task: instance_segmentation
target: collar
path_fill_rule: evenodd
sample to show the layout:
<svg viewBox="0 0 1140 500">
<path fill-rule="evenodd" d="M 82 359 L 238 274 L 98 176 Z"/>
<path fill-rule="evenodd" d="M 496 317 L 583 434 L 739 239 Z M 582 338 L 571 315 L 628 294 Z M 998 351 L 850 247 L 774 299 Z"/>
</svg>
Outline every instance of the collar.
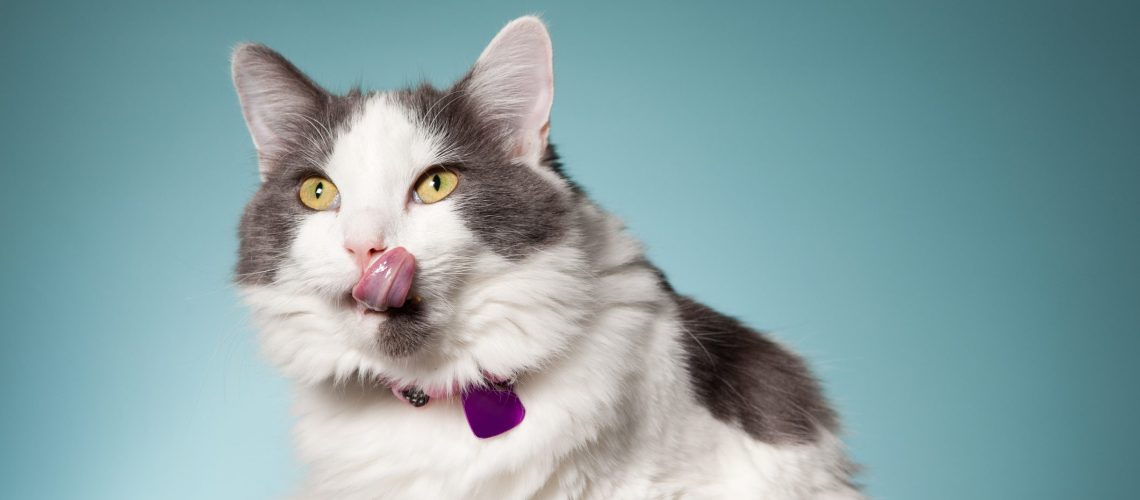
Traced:
<svg viewBox="0 0 1140 500">
<path fill-rule="evenodd" d="M 489 380 L 484 384 L 468 387 L 461 392 L 462 405 L 469 426 L 476 437 L 484 439 L 500 435 L 518 426 L 525 417 L 525 408 L 514 389 L 514 384 L 506 381 L 494 382 Z M 418 387 L 400 387 L 392 386 L 391 390 L 396 397 L 416 408 L 424 407 L 433 397 Z M 435 400 L 444 395 L 435 395 Z"/>
</svg>

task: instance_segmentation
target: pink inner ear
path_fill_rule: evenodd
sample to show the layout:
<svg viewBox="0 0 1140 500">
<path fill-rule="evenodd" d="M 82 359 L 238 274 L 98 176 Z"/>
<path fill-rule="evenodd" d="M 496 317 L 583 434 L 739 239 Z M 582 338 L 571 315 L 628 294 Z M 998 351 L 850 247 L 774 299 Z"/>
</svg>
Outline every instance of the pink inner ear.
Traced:
<svg viewBox="0 0 1140 500">
<path fill-rule="evenodd" d="M 511 118 L 513 122 L 516 155 L 539 159 L 546 145 L 553 94 L 552 50 L 549 36 L 543 23 L 535 17 L 524 17 L 509 23 L 492 41 L 480 56 L 472 80 L 472 91 L 490 108 Z"/>
<path fill-rule="evenodd" d="M 519 133 L 520 139 L 518 141 L 512 153 L 517 157 L 524 157 L 528 155 L 531 150 L 536 150 L 540 159 L 548 143 L 549 131 L 549 120 L 539 130 L 537 142 L 537 147 L 533 147 L 529 144 L 535 142 L 528 137 L 531 134 Z"/>
<path fill-rule="evenodd" d="M 514 154 L 520 157 L 529 157 L 540 158 L 546 146 L 549 132 L 549 115 L 552 103 L 553 87 L 549 76 L 536 71 L 533 77 L 525 81 L 526 89 L 520 89 L 519 93 L 530 96 L 531 102 L 528 110 L 522 113 L 517 120 L 515 133 L 516 143 Z"/>
<path fill-rule="evenodd" d="M 535 91 L 535 100 L 533 106 L 530 111 L 523 119 L 523 129 L 529 131 L 537 131 L 541 141 L 540 146 L 544 146 L 549 128 L 549 115 L 552 104 L 553 90 L 553 83 L 546 78 L 542 78 L 538 84 L 543 86 Z"/>
</svg>

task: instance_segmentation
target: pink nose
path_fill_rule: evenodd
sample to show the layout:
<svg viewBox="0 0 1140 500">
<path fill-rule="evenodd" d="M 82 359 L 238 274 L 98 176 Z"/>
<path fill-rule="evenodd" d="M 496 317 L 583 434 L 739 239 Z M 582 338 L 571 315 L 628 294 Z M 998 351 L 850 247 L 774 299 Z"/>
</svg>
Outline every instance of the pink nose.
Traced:
<svg viewBox="0 0 1140 500">
<path fill-rule="evenodd" d="M 383 244 L 375 239 L 370 241 L 345 241 L 345 248 L 350 255 L 356 262 L 361 271 L 366 268 L 376 254 L 383 252 L 385 248 Z"/>
</svg>

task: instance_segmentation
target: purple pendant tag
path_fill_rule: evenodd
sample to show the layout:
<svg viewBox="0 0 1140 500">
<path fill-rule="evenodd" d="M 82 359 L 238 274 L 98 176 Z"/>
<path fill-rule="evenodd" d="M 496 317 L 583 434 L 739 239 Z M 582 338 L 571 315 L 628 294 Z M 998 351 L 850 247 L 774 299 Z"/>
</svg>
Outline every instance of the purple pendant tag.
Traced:
<svg viewBox="0 0 1140 500">
<path fill-rule="evenodd" d="M 525 417 L 525 408 L 511 386 L 507 385 L 473 388 L 464 394 L 462 400 L 465 415 L 471 429 L 476 436 L 483 439 L 493 437 L 508 431 L 519 425 Z"/>
</svg>

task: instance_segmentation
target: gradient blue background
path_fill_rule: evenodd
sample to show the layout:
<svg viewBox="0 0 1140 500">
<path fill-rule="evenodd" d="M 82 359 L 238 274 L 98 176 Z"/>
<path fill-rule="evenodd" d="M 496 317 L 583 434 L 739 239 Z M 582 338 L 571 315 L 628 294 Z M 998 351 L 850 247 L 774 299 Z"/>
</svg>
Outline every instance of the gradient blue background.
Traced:
<svg viewBox="0 0 1140 500">
<path fill-rule="evenodd" d="M 272 498 L 288 492 L 301 471 L 290 454 L 287 386 L 261 358 L 229 281 L 239 211 L 257 184 L 254 154 L 228 79 L 228 50 L 242 39 L 267 42 L 331 89 L 401 86 L 425 78 L 444 85 L 463 73 L 502 24 L 519 14 L 544 13 L 555 41 L 557 88 L 552 131 L 571 172 L 599 202 L 625 218 L 678 288 L 783 338 L 808 356 L 846 420 L 852 454 L 867 467 L 862 479 L 871 495 L 885 499 L 1135 499 L 1140 321 L 1140 15 L 1128 2 L 971 2 L 594 3 L 277 2 L 41 2 L 0 0 L 0 165 L 3 171 L 0 388 L 0 498 Z"/>
</svg>

